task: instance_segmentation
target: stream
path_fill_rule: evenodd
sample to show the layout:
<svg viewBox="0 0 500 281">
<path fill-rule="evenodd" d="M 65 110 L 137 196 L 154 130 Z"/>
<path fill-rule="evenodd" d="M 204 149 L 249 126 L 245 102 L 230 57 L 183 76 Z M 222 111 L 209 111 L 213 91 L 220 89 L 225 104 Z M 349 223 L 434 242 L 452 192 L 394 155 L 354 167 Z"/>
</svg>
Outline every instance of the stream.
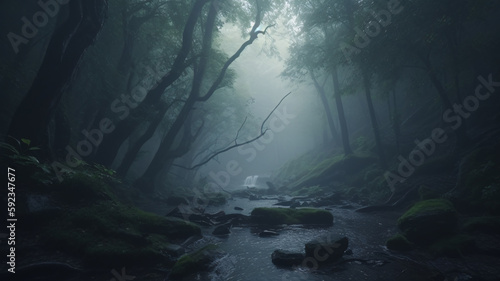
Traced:
<svg viewBox="0 0 500 281">
<path fill-rule="evenodd" d="M 323 280 L 430 280 L 429 271 L 419 264 L 404 258 L 400 258 L 388 252 L 384 245 L 386 240 L 396 232 L 396 222 L 399 214 L 387 212 L 375 215 L 363 214 L 354 212 L 355 206 L 329 206 L 334 217 L 334 225 L 330 227 L 313 228 L 292 225 L 269 229 L 278 232 L 279 236 L 262 238 L 257 235 L 262 230 L 249 227 L 233 227 L 230 234 L 225 237 L 216 237 L 211 234 L 213 227 L 202 228 L 204 237 L 191 246 L 195 248 L 210 243 L 218 244 L 220 249 L 228 254 L 216 261 L 215 270 L 207 276 L 198 276 L 196 280 L 209 280 L 213 281 L 232 280 L 236 281 L 273 280 L 294 281 Z M 344 255 L 344 259 L 360 259 L 319 270 L 312 270 L 313 265 L 297 267 L 290 269 L 276 267 L 271 261 L 271 255 L 274 250 L 281 249 L 300 252 L 304 252 L 304 244 L 312 239 L 331 234 L 336 234 L 348 237 L 349 241 L 349 248 L 352 254 Z M 247 215 L 256 207 L 270 207 L 279 201 L 275 200 L 251 200 L 244 198 L 232 198 L 224 206 L 212 207 L 207 207 L 205 211 L 209 213 L 214 213 L 223 210 L 226 214 L 233 213 L 239 213 Z M 240 207 L 243 211 L 238 211 L 233 208 Z"/>
</svg>

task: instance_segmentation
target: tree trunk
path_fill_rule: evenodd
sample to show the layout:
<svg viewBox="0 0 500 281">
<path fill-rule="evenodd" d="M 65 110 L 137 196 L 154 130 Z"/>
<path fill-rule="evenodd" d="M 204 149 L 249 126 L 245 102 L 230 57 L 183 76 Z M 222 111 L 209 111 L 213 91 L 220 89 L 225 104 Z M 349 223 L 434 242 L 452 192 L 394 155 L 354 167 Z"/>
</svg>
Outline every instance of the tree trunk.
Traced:
<svg viewBox="0 0 500 281">
<path fill-rule="evenodd" d="M 337 109 L 339 121 L 343 146 L 345 155 L 349 155 L 352 154 L 352 150 L 350 146 L 349 140 L 348 129 L 346 120 L 340 92 L 339 85 L 338 77 L 337 66 L 334 66 L 332 70 L 333 85 L 334 93 Z"/>
<path fill-rule="evenodd" d="M 386 170 L 387 164 L 383 148 L 380 137 L 380 133 L 376 116 L 372 100 L 370 88 L 370 83 L 368 75 L 364 70 L 362 74 L 365 90 L 365 94 L 368 106 L 370 117 L 371 122 L 378 154 L 381 167 Z"/>
<path fill-rule="evenodd" d="M 313 80 L 315 87 L 322 102 L 325 112 L 327 119 L 328 125 L 330 129 L 331 133 L 333 139 L 335 144 L 340 144 L 340 139 L 334 123 L 333 117 L 331 111 L 330 105 L 323 87 L 320 85 L 311 70 L 309 72 L 312 80 Z"/>
<path fill-rule="evenodd" d="M 69 5 L 70 10 L 68 20 L 56 29 L 51 39 L 42 63 L 30 89 L 15 112 L 9 130 L 8 134 L 17 139 L 24 138 L 30 139 L 33 145 L 42 146 L 47 151 L 49 145 L 48 130 L 49 123 L 55 113 L 66 87 L 70 82 L 85 51 L 94 41 L 103 25 L 107 9 L 107 1 L 99 0 L 82 0 L 78 1 L 71 1 Z"/>
<path fill-rule="evenodd" d="M 161 143 L 159 148 L 145 172 L 136 182 L 135 186 L 146 192 L 150 193 L 154 191 L 154 185 L 156 177 L 162 169 L 163 163 L 168 157 L 168 156 L 176 137 L 191 113 L 191 111 L 194 105 L 198 100 L 200 96 L 201 85 L 204 78 L 212 46 L 213 33 L 217 14 L 217 9 L 215 4 L 212 4 L 209 11 L 206 22 L 206 29 L 204 34 L 201 54 L 198 66 L 195 70 L 193 77 L 193 84 L 190 93 L 179 114 Z"/>
<path fill-rule="evenodd" d="M 161 79 L 157 85 L 148 92 L 144 100 L 134 109 L 130 109 L 130 115 L 120 122 L 116 124 L 115 130 L 105 137 L 99 147 L 99 152 L 94 160 L 97 162 L 107 166 L 111 165 L 119 149 L 123 143 L 141 123 L 143 115 L 152 109 L 159 102 L 164 91 L 178 79 L 182 74 L 186 67 L 186 59 L 192 48 L 193 40 L 194 28 L 204 6 L 209 1 L 205 0 L 197 0 L 191 10 L 183 32 L 182 45 L 172 66 L 169 72 Z"/>
</svg>

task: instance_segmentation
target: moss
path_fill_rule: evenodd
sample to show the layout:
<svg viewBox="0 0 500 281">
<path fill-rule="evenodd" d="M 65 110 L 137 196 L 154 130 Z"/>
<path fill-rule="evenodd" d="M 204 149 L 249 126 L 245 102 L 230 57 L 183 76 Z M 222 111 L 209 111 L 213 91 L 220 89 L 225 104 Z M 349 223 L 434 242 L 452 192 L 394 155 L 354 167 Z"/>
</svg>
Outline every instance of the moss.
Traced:
<svg viewBox="0 0 500 281">
<path fill-rule="evenodd" d="M 400 251 L 407 251 L 412 250 L 413 246 L 412 245 L 404 235 L 400 234 L 397 234 L 387 240 L 386 243 L 387 248 L 391 250 Z"/>
<path fill-rule="evenodd" d="M 477 232 L 475 231 L 486 233 L 496 234 L 500 233 L 500 217 L 473 217 L 475 218 L 470 218 L 465 221 L 462 227 L 463 230 L 467 232 Z"/>
<path fill-rule="evenodd" d="M 255 208 L 251 213 L 251 218 L 253 222 L 260 224 L 270 224 L 274 225 L 279 224 L 314 224 L 333 225 L 333 215 L 329 211 L 317 209 L 307 208 L 301 209 L 279 208 Z"/>
<path fill-rule="evenodd" d="M 418 202 L 414 205 L 404 214 L 398 219 L 398 226 L 406 237 L 411 241 L 418 244 L 428 244 L 433 242 L 442 237 L 451 233 L 455 230 L 457 223 L 457 215 L 453 205 L 450 201 L 442 199 L 431 199 Z"/>
<path fill-rule="evenodd" d="M 421 200 L 436 199 L 440 197 L 439 193 L 438 193 L 435 191 L 426 186 L 422 185 L 421 185 L 418 190 L 418 192 L 420 199 Z"/>
<path fill-rule="evenodd" d="M 196 272 L 208 270 L 211 262 L 213 262 L 214 256 L 212 252 L 218 248 L 215 244 L 210 244 L 192 253 L 188 254 L 181 257 L 174 265 L 172 269 L 170 277 L 176 279 Z"/>
<path fill-rule="evenodd" d="M 116 201 L 117 198 L 109 185 L 103 180 L 97 176 L 82 172 L 78 172 L 68 176 L 60 184 L 56 185 L 56 194 L 62 202 L 72 205 L 78 203 L 100 200 L 109 200 Z"/>
<path fill-rule="evenodd" d="M 475 242 L 473 237 L 466 235 L 460 234 L 449 237 L 446 237 L 432 244 L 428 249 L 429 252 L 436 256 L 449 256 L 456 257 L 473 252 L 475 248 Z"/>
<path fill-rule="evenodd" d="M 98 266 L 107 266 L 133 264 L 140 264 L 162 262 L 164 258 L 162 249 L 173 239 L 184 239 L 193 235 L 199 235 L 201 231 L 196 225 L 180 220 L 167 218 L 145 212 L 134 207 L 128 206 L 115 202 L 111 203 L 103 201 L 92 205 L 67 212 L 49 224 L 41 233 L 42 240 L 48 245 L 65 252 L 77 255 L 83 255 L 88 264 Z"/>
</svg>

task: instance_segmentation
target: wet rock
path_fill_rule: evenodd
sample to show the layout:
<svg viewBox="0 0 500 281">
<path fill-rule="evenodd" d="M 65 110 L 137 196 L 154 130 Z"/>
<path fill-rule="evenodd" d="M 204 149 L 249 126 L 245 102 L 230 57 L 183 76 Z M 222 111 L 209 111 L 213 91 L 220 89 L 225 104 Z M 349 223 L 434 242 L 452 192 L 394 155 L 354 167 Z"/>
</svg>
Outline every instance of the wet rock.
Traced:
<svg viewBox="0 0 500 281">
<path fill-rule="evenodd" d="M 302 253 L 298 253 L 284 250 L 276 250 L 272 253 L 271 257 L 272 261 L 276 266 L 285 267 L 289 267 L 296 266 L 302 264 L 306 256 Z"/>
<path fill-rule="evenodd" d="M 199 250 L 189 254 L 183 256 L 177 261 L 173 267 L 168 280 L 194 280 L 191 275 L 196 274 L 200 272 L 206 272 L 210 270 L 213 262 L 218 258 L 219 258 L 225 254 L 218 250 L 216 245 L 211 245 L 206 246 Z"/>
<path fill-rule="evenodd" d="M 273 231 L 267 230 L 265 230 L 259 233 L 259 237 L 268 237 L 277 236 L 280 234 L 278 233 Z"/>
<path fill-rule="evenodd" d="M 412 249 L 413 248 L 412 244 L 408 241 L 406 237 L 400 234 L 396 234 L 396 235 L 388 239 L 386 243 L 386 247 L 391 250 L 398 251 L 408 251 Z"/>
<path fill-rule="evenodd" d="M 251 222 L 263 225 L 295 224 L 333 225 L 333 215 L 329 212 L 325 210 L 308 208 L 299 209 L 281 208 L 255 208 L 251 213 Z"/>
<path fill-rule="evenodd" d="M 234 210 L 242 211 L 243 209 L 243 208 L 237 206 L 233 208 L 235 209 Z"/>
<path fill-rule="evenodd" d="M 176 257 L 178 257 L 185 253 L 185 249 L 182 246 L 174 244 L 169 244 L 164 247 L 165 252 L 170 255 Z"/>
<path fill-rule="evenodd" d="M 229 224 L 225 224 L 227 225 L 221 225 L 216 227 L 212 233 L 214 235 L 226 235 L 230 234 L 230 229 L 231 225 Z"/>
<path fill-rule="evenodd" d="M 341 258 L 348 247 L 348 239 L 347 237 L 332 235 L 327 236 L 318 238 L 309 242 L 305 244 L 305 253 L 306 257 L 311 257 L 319 263 L 323 263 L 330 262 L 337 260 Z"/>
<path fill-rule="evenodd" d="M 451 202 L 443 199 L 431 199 L 418 202 L 399 218 L 398 222 L 398 226 L 408 240 L 416 244 L 423 245 L 427 245 L 444 237 L 453 233 L 457 225 L 457 214 Z"/>
</svg>

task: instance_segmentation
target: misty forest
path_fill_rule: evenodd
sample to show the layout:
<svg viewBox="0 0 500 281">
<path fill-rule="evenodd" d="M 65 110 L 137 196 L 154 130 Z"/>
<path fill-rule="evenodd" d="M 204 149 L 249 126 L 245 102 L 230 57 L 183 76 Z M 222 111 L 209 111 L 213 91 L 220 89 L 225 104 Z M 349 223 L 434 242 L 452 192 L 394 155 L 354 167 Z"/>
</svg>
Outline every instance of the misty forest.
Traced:
<svg viewBox="0 0 500 281">
<path fill-rule="evenodd" d="M 489 0 L 53 0 L 25 1 L 5 0 L 0 2 L 0 119 L 2 178 L 2 226 L 0 230 L 1 280 L 114 280 L 240 280 L 368 280 L 457 281 L 500 280 L 500 245 L 500 1 Z"/>
</svg>

